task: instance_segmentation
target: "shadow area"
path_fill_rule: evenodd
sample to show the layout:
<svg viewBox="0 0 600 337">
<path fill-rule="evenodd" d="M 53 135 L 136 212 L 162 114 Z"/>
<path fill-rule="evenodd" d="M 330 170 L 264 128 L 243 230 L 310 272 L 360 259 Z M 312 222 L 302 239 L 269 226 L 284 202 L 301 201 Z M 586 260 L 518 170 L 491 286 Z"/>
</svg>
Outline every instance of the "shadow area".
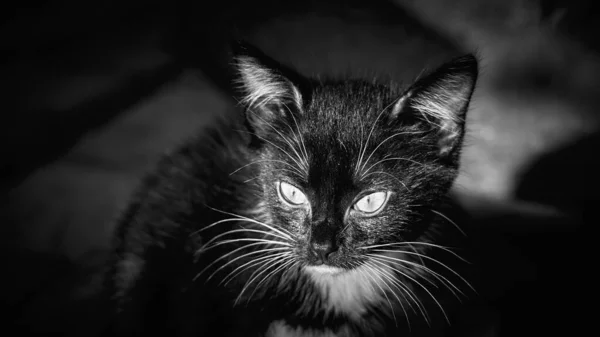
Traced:
<svg viewBox="0 0 600 337">
<path fill-rule="evenodd" d="M 55 110 L 47 109 L 23 112 L 16 110 L 15 114 L 22 114 L 39 118 L 41 124 L 34 123 L 26 132 L 33 135 L 26 137 L 22 135 L 14 135 L 14 131 L 26 131 L 24 130 L 14 130 L 4 133 L 0 139 L 5 148 L 0 166 L 0 192 L 5 193 L 10 189 L 17 186 L 36 169 L 58 159 L 72 148 L 84 135 L 93 130 L 102 127 L 131 107 L 144 99 L 153 95 L 165 83 L 175 79 L 182 70 L 180 63 L 172 62 L 152 71 L 135 75 L 115 85 L 111 93 L 87 100 L 67 110 Z"/>
<path fill-rule="evenodd" d="M 595 286 L 592 272 L 595 265 L 593 257 L 596 238 L 591 231 L 591 213 L 598 200 L 598 164 L 594 157 L 600 145 L 600 133 L 594 133 L 541 156 L 523 173 L 516 194 L 517 199 L 550 206 L 560 211 L 560 216 L 543 217 L 511 216 L 494 219 L 490 226 L 505 227 L 503 234 L 511 246 L 518 251 L 520 262 L 526 261 L 529 277 L 521 279 L 497 304 L 501 313 L 500 336 L 537 336 L 554 335 L 571 336 L 582 335 L 592 328 L 594 321 L 589 306 L 596 305 L 592 296 Z"/>
<path fill-rule="evenodd" d="M 520 184 L 515 194 L 518 199 L 550 205 L 570 214 L 577 215 L 582 215 L 585 210 L 590 210 L 593 201 L 597 201 L 598 177 L 600 166 L 595 154 L 600 147 L 600 133 L 596 132 L 576 140 L 552 152 L 542 156 L 522 175 Z"/>
</svg>

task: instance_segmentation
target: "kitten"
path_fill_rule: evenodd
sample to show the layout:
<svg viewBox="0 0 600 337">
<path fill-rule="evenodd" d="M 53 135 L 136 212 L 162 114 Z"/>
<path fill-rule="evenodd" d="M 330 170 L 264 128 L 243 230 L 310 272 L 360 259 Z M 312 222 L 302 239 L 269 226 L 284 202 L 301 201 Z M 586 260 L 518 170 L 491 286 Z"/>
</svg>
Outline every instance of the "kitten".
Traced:
<svg viewBox="0 0 600 337">
<path fill-rule="evenodd" d="M 407 87 L 394 83 L 374 83 L 360 80 L 320 81 L 307 79 L 280 65 L 252 47 L 243 44 L 236 52 L 235 65 L 243 113 L 238 120 L 224 121 L 202 133 L 165 158 L 145 180 L 119 223 L 107 285 L 115 310 L 112 333 L 123 336 L 162 333 L 171 336 L 371 336 L 403 332 L 432 334 L 438 323 L 451 319 L 445 297 L 463 296 L 469 288 L 468 282 L 444 261 L 460 261 L 460 257 L 445 245 L 462 235 L 443 208 L 449 205 L 447 194 L 457 174 L 467 111 L 478 73 L 477 60 L 472 54 L 449 61 Z"/>
</svg>

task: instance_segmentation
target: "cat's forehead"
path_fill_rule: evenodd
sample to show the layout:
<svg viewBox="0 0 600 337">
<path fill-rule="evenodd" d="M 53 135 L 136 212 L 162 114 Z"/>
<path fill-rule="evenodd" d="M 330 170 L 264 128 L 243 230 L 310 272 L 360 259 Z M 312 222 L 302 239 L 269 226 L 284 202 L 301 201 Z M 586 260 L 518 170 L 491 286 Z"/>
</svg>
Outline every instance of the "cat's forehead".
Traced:
<svg viewBox="0 0 600 337">
<path fill-rule="evenodd" d="M 356 80 L 357 81 L 350 81 L 322 84 L 314 88 L 310 103 L 307 107 L 309 117 L 316 116 L 328 117 L 327 112 L 334 111 L 347 110 L 349 113 L 356 112 L 363 114 L 369 110 L 376 109 L 381 105 L 397 96 L 397 91 L 388 85 L 383 85 Z M 340 117 L 344 117 L 344 114 L 336 114 Z"/>
<path fill-rule="evenodd" d="M 387 108 L 398 98 L 398 92 L 386 86 L 357 81 L 346 82 L 323 85 L 315 88 L 310 103 L 306 105 L 302 117 L 307 135 L 313 146 L 324 146 L 328 149 L 329 155 L 323 158 L 329 158 L 333 155 L 340 155 L 343 161 L 343 155 L 356 150 L 356 146 L 371 132 L 371 136 L 377 136 L 382 130 L 378 127 L 373 127 L 376 120 L 380 113 Z"/>
</svg>

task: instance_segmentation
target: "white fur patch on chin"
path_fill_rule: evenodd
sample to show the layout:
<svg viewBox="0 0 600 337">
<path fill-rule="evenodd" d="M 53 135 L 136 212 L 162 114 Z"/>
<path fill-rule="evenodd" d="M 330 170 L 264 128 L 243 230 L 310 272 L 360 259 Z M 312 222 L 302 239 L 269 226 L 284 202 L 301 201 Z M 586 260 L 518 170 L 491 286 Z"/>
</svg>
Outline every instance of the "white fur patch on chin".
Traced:
<svg viewBox="0 0 600 337">
<path fill-rule="evenodd" d="M 340 336 L 330 330 L 321 331 L 310 329 L 303 329 L 299 327 L 295 328 L 288 325 L 283 321 L 279 320 L 271 323 L 269 327 L 265 336 L 268 337 L 335 337 Z"/>
<path fill-rule="evenodd" d="M 325 299 L 324 303 L 326 311 L 332 311 L 338 313 L 343 313 L 356 318 L 365 313 L 367 304 L 370 304 L 381 301 L 383 294 L 380 289 L 379 279 L 372 276 L 373 271 L 364 266 L 360 266 L 349 270 L 326 266 L 311 266 L 304 267 L 304 271 L 308 274 Z"/>
<path fill-rule="evenodd" d="M 319 275 L 336 275 L 345 272 L 345 269 L 330 266 L 324 265 L 320 265 L 318 266 L 306 266 L 305 269 L 308 273 L 313 273 Z"/>
</svg>

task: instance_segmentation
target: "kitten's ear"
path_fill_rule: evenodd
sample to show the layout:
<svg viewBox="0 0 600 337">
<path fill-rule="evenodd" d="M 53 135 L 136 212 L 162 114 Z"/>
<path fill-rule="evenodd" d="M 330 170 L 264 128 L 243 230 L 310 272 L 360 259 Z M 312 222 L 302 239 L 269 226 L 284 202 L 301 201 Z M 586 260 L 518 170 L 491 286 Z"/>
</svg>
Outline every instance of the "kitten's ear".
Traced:
<svg viewBox="0 0 600 337">
<path fill-rule="evenodd" d="M 303 84 L 300 76 L 268 57 L 251 45 L 238 41 L 234 46 L 234 55 L 236 74 L 235 81 L 237 85 L 239 100 L 246 110 L 246 118 L 251 127 L 256 131 L 268 131 L 269 126 L 272 122 L 289 117 L 289 114 L 298 114 L 302 112 L 303 98 L 301 91 Z"/>
<path fill-rule="evenodd" d="M 474 55 L 469 54 L 455 59 L 443 65 L 428 75 L 420 79 L 406 91 L 394 106 L 390 118 L 395 119 L 400 115 L 411 113 L 416 119 L 437 130 L 440 157 L 453 156 L 460 147 L 464 135 L 466 114 L 478 76 L 478 61 Z"/>
</svg>

